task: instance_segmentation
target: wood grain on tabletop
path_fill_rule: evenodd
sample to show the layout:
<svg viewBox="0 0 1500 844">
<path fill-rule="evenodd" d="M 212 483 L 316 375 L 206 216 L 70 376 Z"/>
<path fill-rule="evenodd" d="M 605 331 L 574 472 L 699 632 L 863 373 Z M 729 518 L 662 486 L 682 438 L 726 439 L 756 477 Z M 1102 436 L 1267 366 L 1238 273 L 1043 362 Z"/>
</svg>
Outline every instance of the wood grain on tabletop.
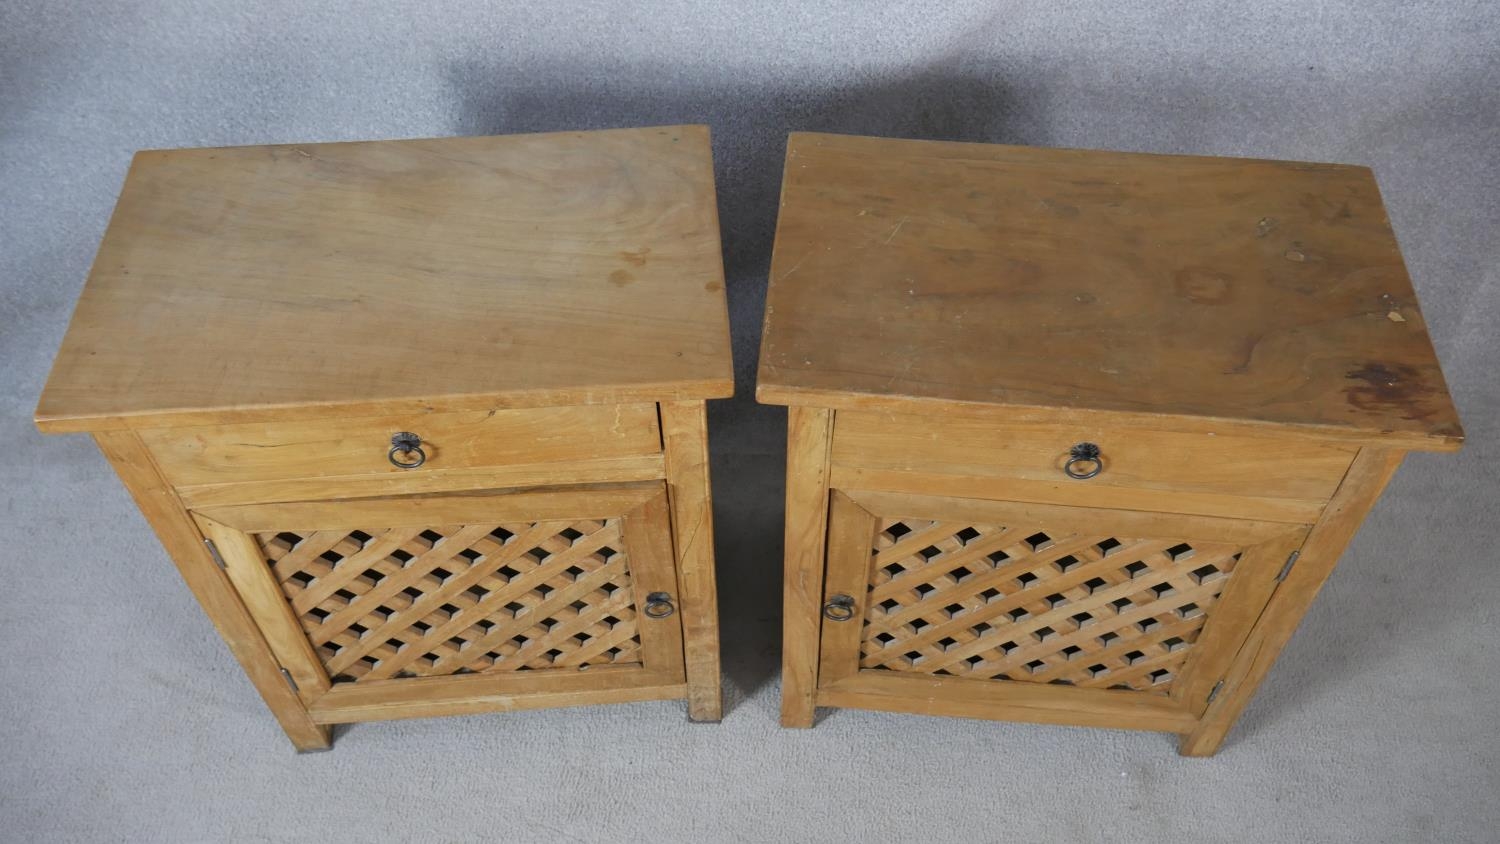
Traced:
<svg viewBox="0 0 1500 844">
<path fill-rule="evenodd" d="M 226 421 L 329 408 L 341 414 L 724 397 L 732 392 L 732 372 L 708 128 L 677 127 L 515 136 L 145 151 L 136 156 L 36 413 L 41 427 L 58 431 Z"/>
<path fill-rule="evenodd" d="M 1070 412 L 1103 413 L 1190 430 L 1192 425 L 1264 426 L 1428 449 L 1456 449 L 1464 436 L 1372 173 L 1364 167 L 796 134 L 789 141 L 759 374 L 758 397 L 772 403 L 939 412 L 999 407 L 1038 410 L 1044 419 Z"/>
</svg>

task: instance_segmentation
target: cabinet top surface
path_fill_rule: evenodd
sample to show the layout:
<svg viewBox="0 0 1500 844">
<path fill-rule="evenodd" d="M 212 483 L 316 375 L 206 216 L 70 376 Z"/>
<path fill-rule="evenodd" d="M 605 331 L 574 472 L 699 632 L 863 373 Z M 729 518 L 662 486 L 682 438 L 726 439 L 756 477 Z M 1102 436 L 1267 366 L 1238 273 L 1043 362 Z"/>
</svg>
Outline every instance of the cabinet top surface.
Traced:
<svg viewBox="0 0 1500 844">
<path fill-rule="evenodd" d="M 343 412 L 491 401 L 497 406 L 711 398 L 729 395 L 733 378 L 708 128 L 682 126 L 554 134 L 148 151 L 137 154 L 36 411 L 39 426 L 51 431 L 240 418 L 280 408 L 320 406 Z"/>
<path fill-rule="evenodd" d="M 1177 424 L 1270 426 L 1422 449 L 1456 449 L 1463 434 L 1371 171 L 1364 167 L 798 134 L 789 140 L 758 377 L 759 400 L 781 404 L 943 411 L 989 406 L 1046 411 L 1107 412 L 1137 421 L 1172 416 Z"/>
</svg>

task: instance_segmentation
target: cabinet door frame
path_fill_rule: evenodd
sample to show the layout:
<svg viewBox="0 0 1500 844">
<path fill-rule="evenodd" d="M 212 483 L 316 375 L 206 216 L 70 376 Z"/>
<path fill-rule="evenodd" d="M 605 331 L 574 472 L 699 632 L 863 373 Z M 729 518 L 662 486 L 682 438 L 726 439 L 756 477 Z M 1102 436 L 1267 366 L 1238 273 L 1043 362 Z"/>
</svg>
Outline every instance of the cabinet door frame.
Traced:
<svg viewBox="0 0 1500 844">
<path fill-rule="evenodd" d="M 650 482 L 502 492 L 466 492 L 205 507 L 190 514 L 223 560 L 225 573 L 315 722 L 325 724 L 634 700 L 681 698 L 686 692 L 681 611 L 659 619 L 644 613 L 648 594 L 661 591 L 671 596 L 675 610 L 681 608 L 665 482 Z M 252 534 L 277 531 L 350 530 L 518 522 L 552 522 L 619 518 L 621 541 L 629 555 L 630 579 L 641 651 L 640 664 L 473 673 L 333 683 Z"/>
<path fill-rule="evenodd" d="M 1243 519 L 978 499 L 844 488 L 830 490 L 824 602 L 842 594 L 854 598 L 854 617 L 847 621 L 821 620 L 817 702 L 821 705 L 983 718 L 1177 732 L 1190 731 L 1269 600 L 1288 558 L 1305 540 L 1309 525 Z M 1245 547 L 1232 575 L 1217 599 L 1167 694 L 861 668 L 859 663 L 876 531 L 881 517 L 920 519 L 938 522 L 1034 526 L 1046 530 L 1234 544 Z"/>
</svg>

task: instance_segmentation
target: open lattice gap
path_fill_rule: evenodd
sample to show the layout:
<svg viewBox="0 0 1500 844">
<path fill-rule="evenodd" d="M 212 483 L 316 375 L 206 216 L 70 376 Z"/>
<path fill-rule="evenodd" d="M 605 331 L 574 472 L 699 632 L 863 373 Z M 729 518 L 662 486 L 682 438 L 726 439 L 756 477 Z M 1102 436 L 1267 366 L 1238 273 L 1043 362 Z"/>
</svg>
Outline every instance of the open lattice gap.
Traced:
<svg viewBox="0 0 1500 844">
<path fill-rule="evenodd" d="M 883 519 L 875 536 L 861 646 L 861 668 L 1167 693 L 1245 549 L 1227 544 L 1064 533 L 1040 528 L 936 522 L 911 519 Z"/>
<path fill-rule="evenodd" d="M 617 519 L 576 521 L 256 534 L 255 538 L 328 673 L 337 682 L 502 671 L 578 668 L 591 665 L 640 663 L 641 655 L 628 560 Z"/>
</svg>

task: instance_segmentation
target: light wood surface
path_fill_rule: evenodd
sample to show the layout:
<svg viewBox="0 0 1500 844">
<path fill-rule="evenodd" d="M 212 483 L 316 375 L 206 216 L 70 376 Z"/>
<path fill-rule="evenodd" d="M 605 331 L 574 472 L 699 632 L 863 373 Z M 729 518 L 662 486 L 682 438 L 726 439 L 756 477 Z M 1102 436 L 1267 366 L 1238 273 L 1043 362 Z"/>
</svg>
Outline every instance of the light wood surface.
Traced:
<svg viewBox="0 0 1500 844">
<path fill-rule="evenodd" d="M 674 564 L 674 550 L 668 496 L 664 490 L 624 515 L 621 527 L 622 539 L 630 557 L 631 583 L 641 646 L 642 662 L 647 670 L 678 680 L 685 679 L 682 597 Z M 643 610 L 648 604 L 650 595 L 664 593 L 671 600 L 673 611 L 668 617 L 658 619 L 647 616 Z"/>
<path fill-rule="evenodd" d="M 1212 755 L 1272 664 L 1406 450 L 1456 450 L 1464 438 L 1372 175 L 1365 167 L 956 144 L 799 134 L 789 140 L 759 369 L 758 399 L 790 406 L 783 723 L 808 727 L 816 705 L 1179 732 L 1184 755 Z M 1101 471 L 1091 479 L 1066 476 L 1068 454 L 1079 442 L 1099 445 Z M 822 601 L 846 597 L 856 618 L 821 620 Z"/>
<path fill-rule="evenodd" d="M 781 722 L 783 726 L 807 728 L 813 725 L 818 668 L 825 544 L 829 501 L 829 457 L 835 413 L 827 409 L 792 407 L 788 409 L 788 432 L 784 536 L 782 676 L 782 699 Z"/>
<path fill-rule="evenodd" d="M 346 476 L 412 476 L 437 471 L 654 455 L 662 450 L 655 404 L 643 403 L 398 416 L 154 429 L 140 433 L 168 480 L 178 486 L 187 486 Z M 418 434 L 427 461 L 414 470 L 394 466 L 388 457 L 392 436 L 400 431 Z"/>
<path fill-rule="evenodd" d="M 1381 449 L 1365 449 L 1360 452 L 1320 522 L 1310 531 L 1296 564 L 1276 588 L 1246 640 L 1224 673 L 1224 686 L 1212 702 L 1199 703 L 1200 722 L 1181 740 L 1180 753 L 1190 756 L 1213 756 L 1295 631 L 1348 544 L 1405 457 L 1404 452 Z"/>
<path fill-rule="evenodd" d="M 1171 690 L 1172 697 L 1185 703 L 1195 713 L 1199 712 L 1237 654 L 1265 607 L 1291 554 L 1301 548 L 1308 534 L 1308 526 L 1299 526 L 1279 536 L 1246 550 L 1198 637 L 1193 652 Z"/>
<path fill-rule="evenodd" d="M 1313 521 L 1346 473 L 1356 448 L 1300 440 L 1198 435 L 1147 430 L 1033 425 L 993 425 L 976 419 L 927 417 L 860 411 L 840 411 L 831 453 L 837 485 L 854 487 L 895 482 L 909 487 L 944 486 L 956 475 L 964 483 L 989 483 L 994 489 L 991 497 L 1073 504 L 1305 521 Z M 1096 477 L 1079 481 L 1063 473 L 1072 445 L 1090 441 L 1101 448 L 1102 469 Z"/>
<path fill-rule="evenodd" d="M 1161 512 L 1299 523 L 1314 521 L 1322 509 L 1323 503 L 1304 499 L 1282 499 L 1206 493 L 1191 493 L 1116 486 L 1089 486 L 1076 480 L 1063 483 L 1024 480 L 994 475 L 956 475 L 910 469 L 890 470 L 834 466 L 831 471 L 831 484 L 837 488 L 889 491 L 979 499 L 1026 501 L 1053 504 L 1157 511 Z"/>
<path fill-rule="evenodd" d="M 714 560 L 714 533 L 706 409 L 703 402 L 665 402 L 659 405 L 677 558 L 680 605 L 684 635 L 689 717 L 697 722 L 713 722 L 722 719 L 719 621 Z"/>
<path fill-rule="evenodd" d="M 876 517 L 842 491 L 833 490 L 829 509 L 827 565 L 824 580 L 824 602 L 841 595 L 853 598 L 852 617 L 843 621 L 831 621 L 825 617 L 819 620 L 822 627 L 817 680 L 820 688 L 832 686 L 858 673 L 861 641 L 869 599 L 867 587 L 871 573 L 872 555 L 878 524 Z"/>
<path fill-rule="evenodd" d="M 385 527 L 415 527 L 491 521 L 498 522 L 610 518 L 625 512 L 660 494 L 663 486 L 660 481 L 576 487 L 572 489 L 546 488 L 514 492 L 485 492 L 356 499 L 351 501 L 323 500 L 201 508 L 197 513 L 236 529 L 247 532 L 298 530 L 361 529 L 375 524 Z"/>
<path fill-rule="evenodd" d="M 1285 534 L 1292 528 L 1285 523 L 1115 509 L 1104 509 L 1007 501 L 992 501 L 940 496 L 854 489 L 842 489 L 854 502 L 877 514 L 901 515 L 938 521 L 963 521 L 1049 525 L 1065 530 L 1084 532 L 1097 529 L 1107 523 L 1109 530 L 1133 536 L 1169 535 L 1186 539 L 1256 543 Z"/>
<path fill-rule="evenodd" d="M 292 743 L 300 751 L 324 750 L 332 746 L 331 728 L 314 721 L 299 698 L 285 681 L 274 653 L 226 575 L 213 561 L 195 524 L 153 464 L 149 452 L 134 432 L 99 432 L 94 439 L 149 522 L 183 578 Z"/>
<path fill-rule="evenodd" d="M 1134 427 L 1334 437 L 1415 449 L 1456 449 L 1464 437 L 1372 174 L 1363 167 L 894 140 L 798 133 L 789 142 L 756 395 L 764 402 L 944 415 L 983 406 L 1035 420 L 1088 419 Z"/>
<path fill-rule="evenodd" d="M 220 423 L 258 419 L 438 411 L 724 397 L 732 392 L 732 369 L 708 129 L 699 125 L 580 133 L 156 151 L 138 153 L 36 411 L 39 426 L 51 431 Z"/>
<path fill-rule="evenodd" d="M 587 133 L 143 152 L 134 163 L 36 412 L 41 430 L 93 432 L 282 726 L 299 750 L 328 747 L 331 723 L 685 696 L 695 721 L 720 718 L 718 638 L 704 398 L 729 396 L 733 383 L 708 130 L 683 126 Z M 418 436 L 425 460 L 419 467 L 391 464 L 392 437 L 403 431 Z"/>
<path fill-rule="evenodd" d="M 685 694 L 681 616 L 674 612 L 655 618 L 644 611 L 656 592 L 679 604 L 666 486 L 659 482 L 625 490 L 589 489 L 493 495 L 422 495 L 421 517 L 368 500 L 256 505 L 196 513 L 196 519 L 224 556 L 229 579 L 319 724 L 368 716 L 406 717 L 657 697 L 669 686 Z M 494 674 L 521 678 L 500 683 L 454 682 L 459 677 Z M 538 702 L 508 699 L 535 694 Z"/>
<path fill-rule="evenodd" d="M 337 686 L 312 705 L 311 714 L 318 724 L 328 724 L 515 711 L 534 709 L 683 698 L 688 691 L 680 676 L 663 675 L 635 666 L 618 670 L 598 669 L 582 673 L 543 676 L 508 674 L 474 674 L 425 679 L 420 683 L 392 680 Z"/>
<path fill-rule="evenodd" d="M 913 675 L 954 677 L 1000 685 L 1051 685 L 1061 707 L 1071 712 L 1070 694 L 1093 700 L 1090 690 L 1132 691 L 1144 696 L 1171 696 L 1178 721 L 1212 688 L 1224 666 L 1234 657 L 1263 607 L 1287 554 L 1300 543 L 1306 528 L 1175 515 L 833 490 L 824 596 L 853 598 L 853 618 L 823 620 L 818 689 L 838 688 L 858 674 L 862 692 L 897 697 L 915 693 L 907 711 L 926 712 L 936 696 L 970 688 L 964 685 L 914 686 L 902 678 Z M 1130 714 L 1122 710 L 1114 723 L 1130 723 Z"/>
<path fill-rule="evenodd" d="M 839 439 L 850 431 L 879 440 L 878 416 L 848 422 L 849 411 L 792 406 L 790 412 L 783 723 L 810 727 L 817 706 L 1179 732 L 1183 755 L 1212 755 L 1279 653 L 1405 452 L 1368 448 L 1358 451 L 1323 509 L 1308 520 L 1225 518 L 1151 509 L 1103 509 L 1036 501 L 973 499 L 910 488 L 868 489 L 846 483 L 866 476 L 837 465 Z M 1336 469 L 1347 449 L 1301 441 L 1266 443 L 1264 475 L 1254 470 L 1254 443 L 1244 443 L 1245 467 L 1231 454 L 1226 471 L 1269 493 L 1295 491 Z M 980 432 L 943 452 L 952 419 L 931 419 L 931 439 L 899 425 L 906 437 L 852 452 L 904 468 L 900 453 L 915 452 L 910 467 L 939 464 L 950 493 L 972 488 L 975 459 L 965 465 L 964 446 L 991 458 Z M 1189 467 L 1153 463 L 1144 451 L 1137 468 L 1156 478 L 1182 471 L 1183 500 L 1203 495 Z M 846 623 L 823 620 L 821 603 L 837 595 L 852 596 L 856 618 Z M 1155 443 L 1160 450 L 1193 452 L 1202 436 L 1180 434 Z M 1201 472 L 1213 471 L 1213 461 L 1186 457 Z M 1002 443 L 1014 432 L 1002 425 L 994 439 Z"/>
<path fill-rule="evenodd" d="M 250 536 L 206 517 L 198 516 L 195 520 L 206 539 L 211 541 L 225 563 L 224 570 L 250 614 L 261 621 L 258 626 L 270 645 L 280 666 L 286 669 L 296 683 L 298 695 L 307 705 L 328 691 L 332 682 L 301 627 L 293 610 L 262 553 L 259 544 Z"/>
<path fill-rule="evenodd" d="M 1104 689 L 1077 689 L 1060 686 L 978 681 L 963 678 L 914 675 L 873 676 L 877 672 L 865 671 L 817 693 L 817 705 L 943 716 L 1124 729 L 1182 732 L 1194 724 L 1193 713 L 1167 697 Z"/>
<path fill-rule="evenodd" d="M 660 454 L 642 456 L 595 459 L 557 463 L 505 465 L 468 469 L 433 469 L 389 474 L 221 483 L 178 487 L 177 493 L 185 505 L 194 508 L 241 504 L 393 496 L 473 490 L 500 490 L 547 486 L 573 486 L 582 484 L 657 480 L 666 478 L 664 457 Z"/>
</svg>

